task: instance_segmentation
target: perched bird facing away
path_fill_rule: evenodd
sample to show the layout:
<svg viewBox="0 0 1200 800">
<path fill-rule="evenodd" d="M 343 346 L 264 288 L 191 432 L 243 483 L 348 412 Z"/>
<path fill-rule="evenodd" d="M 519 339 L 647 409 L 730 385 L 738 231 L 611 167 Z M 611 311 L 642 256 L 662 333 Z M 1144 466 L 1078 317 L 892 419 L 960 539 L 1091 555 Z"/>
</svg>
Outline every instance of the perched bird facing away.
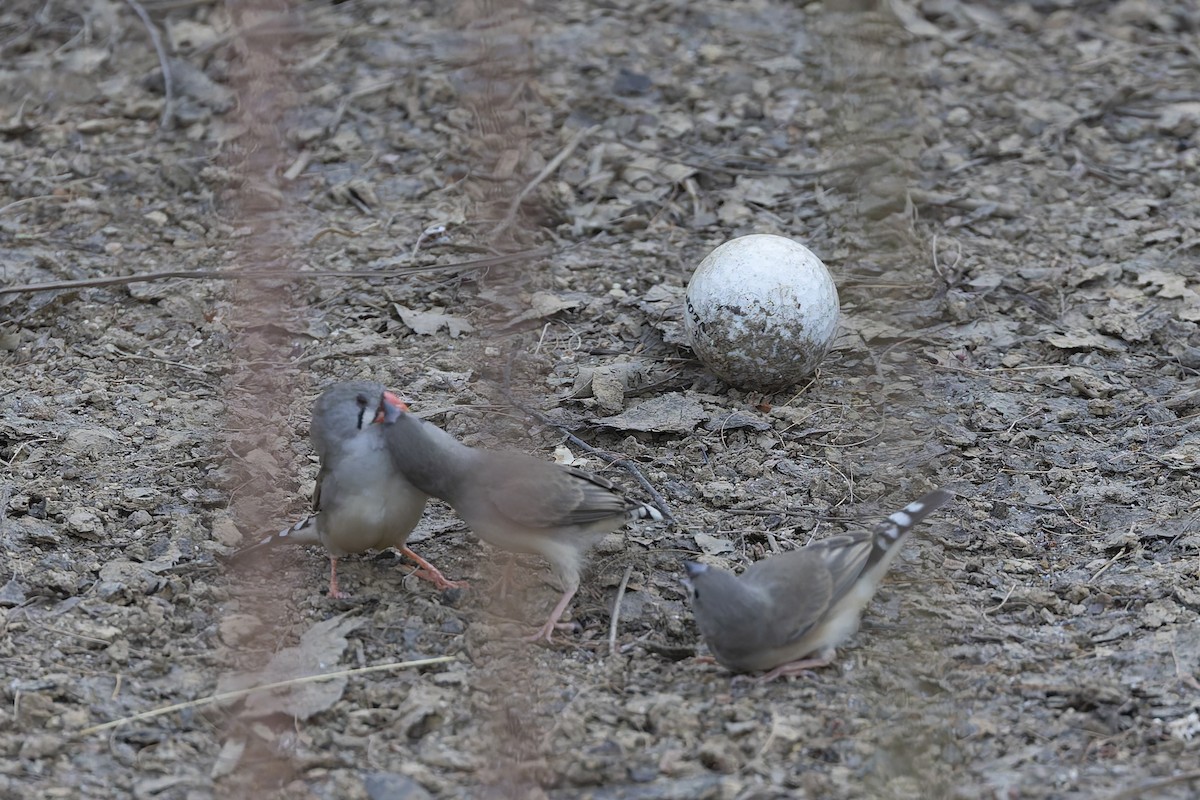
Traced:
<svg viewBox="0 0 1200 800">
<path fill-rule="evenodd" d="M 479 538 L 506 551 L 538 554 L 547 559 L 564 592 L 544 625 L 528 639 L 550 641 L 562 615 L 578 589 L 582 564 L 588 550 L 608 533 L 635 519 L 662 520 L 659 510 L 630 499 L 609 481 L 581 470 L 546 462 L 521 453 L 492 451 L 466 446 L 447 432 L 409 412 L 407 406 L 390 392 L 382 393 L 376 418 L 396 467 L 411 484 L 427 494 L 446 500 Z"/>
<path fill-rule="evenodd" d="M 434 566 L 407 547 L 406 540 L 421 518 L 428 496 L 409 483 L 392 463 L 381 427 L 371 424 L 384 387 L 377 383 L 356 381 L 335 383 L 325 390 L 315 404 L 309 436 L 321 462 L 313 497 L 313 513 L 296 524 L 242 550 L 239 555 L 281 542 L 323 545 L 329 554 L 331 565 L 329 597 L 339 598 L 349 596 L 338 590 L 337 559 L 353 553 L 396 548 L 420 566 L 415 574 L 443 588 L 465 585 L 447 580 Z"/>
<path fill-rule="evenodd" d="M 950 493 L 939 488 L 891 515 L 874 533 L 860 532 L 830 537 L 796 550 L 755 562 L 738 577 L 725 570 L 694 562 L 685 563 L 689 592 L 699 630 L 716 660 L 733 672 L 771 670 L 760 679 L 764 681 L 830 664 L 836 647 L 856 632 L 861 615 L 913 527 L 952 498 Z"/>
</svg>

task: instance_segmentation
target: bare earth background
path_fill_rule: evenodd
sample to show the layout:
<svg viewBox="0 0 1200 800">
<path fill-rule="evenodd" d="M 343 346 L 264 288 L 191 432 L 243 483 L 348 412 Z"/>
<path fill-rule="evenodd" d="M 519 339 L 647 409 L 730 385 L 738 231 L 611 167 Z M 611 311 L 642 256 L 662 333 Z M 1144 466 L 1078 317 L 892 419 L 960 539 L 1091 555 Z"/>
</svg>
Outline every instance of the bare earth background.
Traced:
<svg viewBox="0 0 1200 800">
<path fill-rule="evenodd" d="M 5 285 L 184 269 L 361 270 L 377 277 L 161 281 L 0 295 L 0 797 L 519 798 L 1001 798 L 1194 797 L 1200 785 L 1200 328 L 1200 12 L 1193 1 L 937 0 L 874 3 L 674 0 L 438 3 L 373 0 L 281 6 L 145 0 L 172 77 L 165 129 L 163 73 L 146 25 L 128 2 L 12 0 L 0 9 L 0 280 Z M 350 601 L 324 597 L 327 563 L 319 551 L 284 548 L 239 565 L 224 560 L 241 542 L 304 514 L 316 467 L 306 436 L 312 400 L 329 381 L 379 379 L 465 441 L 554 457 L 566 430 L 639 468 L 679 521 L 628 530 L 601 545 L 572 612 L 582 630 L 545 649 L 512 641 L 547 612 L 556 594 L 533 559 L 518 570 L 527 591 L 502 601 L 489 590 L 501 562 L 434 503 L 412 544 L 471 591 L 438 595 L 391 554 L 347 559 L 341 573 Z M 688 555 L 732 566 L 879 518 L 938 484 L 962 495 L 915 535 L 837 663 L 813 677 L 757 687 L 693 659 L 698 642 L 678 574 Z M 773 397 L 725 388 L 695 362 L 680 333 L 681 295 L 691 270 L 717 243 L 754 231 L 801 239 L 828 263 L 842 292 L 843 334 L 812 383 Z M 245 685 L 248 669 L 264 680 L 440 655 L 457 659 L 425 670 L 396 668 L 159 715 L 83 736 L 86 727 Z M 559 454 L 647 496 L 631 473 L 570 442 Z M 404 270 L 541 247 L 555 252 L 485 269 Z M 627 577 L 613 649 L 608 631 L 619 584 Z"/>
</svg>

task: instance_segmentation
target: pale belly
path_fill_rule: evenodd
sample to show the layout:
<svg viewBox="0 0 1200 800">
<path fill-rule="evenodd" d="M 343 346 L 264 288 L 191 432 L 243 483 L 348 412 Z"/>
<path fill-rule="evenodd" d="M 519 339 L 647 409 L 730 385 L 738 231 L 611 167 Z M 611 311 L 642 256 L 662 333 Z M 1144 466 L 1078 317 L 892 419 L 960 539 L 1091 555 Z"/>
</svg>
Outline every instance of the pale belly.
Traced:
<svg viewBox="0 0 1200 800">
<path fill-rule="evenodd" d="M 405 482 L 390 481 L 380 485 L 361 487 L 346 494 L 336 509 L 327 509 L 322 515 L 322 538 L 328 549 L 336 555 L 402 547 L 420 520 L 427 497 Z"/>
</svg>

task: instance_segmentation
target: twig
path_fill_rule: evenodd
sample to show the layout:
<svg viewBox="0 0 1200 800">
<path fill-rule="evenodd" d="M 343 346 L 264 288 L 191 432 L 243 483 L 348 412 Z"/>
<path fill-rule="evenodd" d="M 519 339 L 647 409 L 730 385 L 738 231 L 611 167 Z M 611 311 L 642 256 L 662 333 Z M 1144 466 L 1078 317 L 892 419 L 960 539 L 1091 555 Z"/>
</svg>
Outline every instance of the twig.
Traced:
<svg viewBox="0 0 1200 800">
<path fill-rule="evenodd" d="M 27 204 L 42 200 L 49 200 L 59 202 L 67 202 L 70 198 L 64 196 L 48 195 L 38 195 L 15 200 L 0 207 L 0 214 L 7 212 Z"/>
<path fill-rule="evenodd" d="M 623 576 L 618 588 L 611 617 L 609 635 L 608 639 L 610 656 L 615 655 L 616 649 L 616 638 L 620 616 L 621 606 L 631 575 L 633 569 L 633 565 L 628 565 Z"/>
<path fill-rule="evenodd" d="M 164 85 L 164 105 L 160 119 L 160 130 L 169 130 L 172 125 L 174 102 L 174 93 L 173 80 L 169 62 L 158 31 L 146 10 L 137 0 L 125 0 L 126 4 L 137 14 L 148 32 L 160 63 Z"/>
<path fill-rule="evenodd" d="M 1121 551 L 1105 562 L 1089 580 L 1088 583 L 1092 584 L 1115 563 L 1129 553 L 1129 549 L 1123 547 Z M 1132 533 L 1132 525 L 1131 530 Z"/>
<path fill-rule="evenodd" d="M 134 275 L 68 280 L 0 287 L 0 295 L 16 293 L 99 287 L 172 279 L 217 280 L 245 280 L 278 279 L 298 280 L 320 278 L 379 278 L 398 277 L 442 271 L 461 271 L 499 265 L 514 261 L 544 257 L 557 252 L 554 248 L 547 247 L 449 264 L 378 270 L 349 270 L 345 271 L 327 270 L 305 271 L 274 269 L 262 270 L 192 270 L 151 272 Z"/>
<path fill-rule="evenodd" d="M 999 611 L 1007 602 L 1015 590 L 1017 584 L 1014 583 L 1013 585 L 998 605 L 983 611 L 984 615 Z"/>
<path fill-rule="evenodd" d="M 490 231 L 489 236 L 494 237 L 512 225 L 515 221 L 521 205 L 527 197 L 538 185 L 555 172 L 558 168 L 573 152 L 585 138 L 600 127 L 593 126 L 577 132 L 563 149 L 513 198 L 505 215 L 501 222 Z"/>
<path fill-rule="evenodd" d="M 918 189 L 910 189 L 909 193 L 914 203 L 919 205 L 936 206 L 948 206 L 968 211 L 985 211 L 991 215 L 1003 218 L 1015 218 L 1022 215 L 1020 207 L 1014 204 L 998 202 L 956 195 L 930 192 Z"/>
<path fill-rule="evenodd" d="M 431 658 L 402 662 L 396 662 L 314 675 L 305 676 L 217 694 L 195 700 L 162 707 L 80 730 L 76 735 L 84 736 L 122 726 L 128 723 L 163 715 L 175 711 L 198 707 L 240 698 L 251 694 L 280 688 L 369 673 L 427 666 L 456 660 L 456 656 L 441 656 Z"/>
<path fill-rule="evenodd" d="M 145 356 L 114 347 L 114 352 L 120 355 L 121 357 L 158 363 L 179 368 L 185 370 L 203 375 L 212 375 L 215 373 L 208 369 L 176 361 L 171 361 L 166 359 L 148 356 Z"/>
<path fill-rule="evenodd" d="M 772 165 L 755 166 L 747 164 L 740 166 L 727 166 L 711 161 L 697 161 L 635 144 L 628 141 L 622 141 L 621 145 L 630 149 L 648 154 L 664 160 L 701 170 L 735 176 L 748 175 L 767 175 L 775 177 L 809 179 L 843 171 L 861 172 L 888 161 L 883 157 L 873 157 L 831 166 L 806 170 L 781 169 Z M 701 154 L 707 159 L 708 154 Z"/>
<path fill-rule="evenodd" d="M 1152 781 L 1127 789 L 1110 796 L 1107 800 L 1129 800 L 1175 784 L 1200 780 L 1200 771 L 1191 771 Z"/>
<path fill-rule="evenodd" d="M 310 246 L 315 244 L 324 237 L 330 235 L 338 235 L 350 238 L 356 238 L 363 235 L 380 226 L 380 221 L 376 220 L 358 231 L 354 231 L 335 226 L 326 227 L 318 231 L 310 238 L 308 243 Z"/>
</svg>

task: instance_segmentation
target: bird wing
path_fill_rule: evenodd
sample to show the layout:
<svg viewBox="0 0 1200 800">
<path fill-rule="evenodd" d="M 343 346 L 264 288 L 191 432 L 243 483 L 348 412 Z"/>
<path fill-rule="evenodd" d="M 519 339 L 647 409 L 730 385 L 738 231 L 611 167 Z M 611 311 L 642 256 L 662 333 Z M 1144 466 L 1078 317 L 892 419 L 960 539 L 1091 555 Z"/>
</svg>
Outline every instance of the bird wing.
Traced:
<svg viewBox="0 0 1200 800">
<path fill-rule="evenodd" d="M 523 527 L 551 529 L 574 526 L 585 526 L 622 516 L 632 505 L 611 482 L 578 469 L 552 464 L 518 454 L 495 454 L 487 459 L 485 492 L 489 502 L 502 516 Z"/>
<path fill-rule="evenodd" d="M 315 514 L 320 512 L 320 502 L 322 486 L 324 481 L 327 477 L 328 471 L 326 465 L 322 463 L 317 476 L 311 499 L 312 511 Z"/>
<path fill-rule="evenodd" d="M 843 598 L 859 580 L 870 561 L 874 545 L 872 535 L 866 531 L 829 537 L 807 547 L 830 574 L 831 586 L 830 604 L 835 603 Z"/>
<path fill-rule="evenodd" d="M 838 581 L 839 575 L 831 570 L 827 554 L 811 545 L 802 549 L 758 561 L 745 570 L 740 579 L 770 598 L 769 613 L 774 618 L 765 621 L 764 628 L 773 631 L 773 646 L 782 646 L 801 639 L 823 621 L 827 613 L 845 589 Z"/>
</svg>

